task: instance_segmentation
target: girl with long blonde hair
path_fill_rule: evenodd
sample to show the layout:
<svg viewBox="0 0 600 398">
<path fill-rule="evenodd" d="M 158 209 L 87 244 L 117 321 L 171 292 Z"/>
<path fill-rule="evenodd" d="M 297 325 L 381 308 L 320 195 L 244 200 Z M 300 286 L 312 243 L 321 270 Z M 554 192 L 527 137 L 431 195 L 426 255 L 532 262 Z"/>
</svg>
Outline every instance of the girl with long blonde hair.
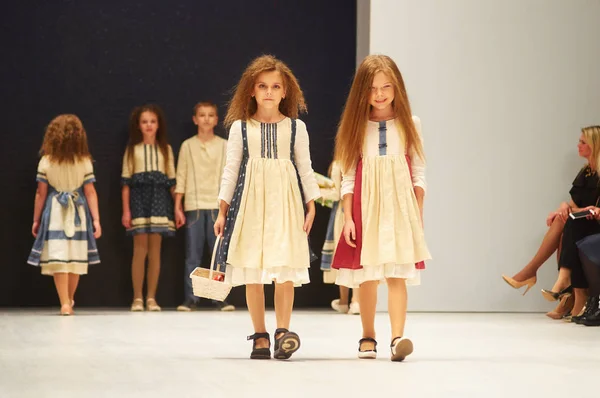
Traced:
<svg viewBox="0 0 600 398">
<path fill-rule="evenodd" d="M 352 288 L 360 287 L 359 299 L 363 334 L 359 342 L 358 358 L 375 358 L 377 354 L 374 325 L 377 297 L 377 286 L 382 280 L 388 283 L 388 309 L 392 331 L 391 346 L 391 361 L 401 361 L 413 351 L 413 343 L 404 337 L 407 303 L 406 284 L 419 284 L 423 261 L 430 259 L 423 231 L 423 201 L 426 187 L 424 154 L 419 119 L 413 116 L 402 77 L 397 66 L 390 57 L 383 55 L 372 55 L 365 58 L 357 70 L 337 132 L 335 158 L 339 160 L 342 168 L 342 195 L 344 218 L 343 237 L 340 241 L 334 258 L 333 267 L 339 269 L 336 284 Z"/>
</svg>

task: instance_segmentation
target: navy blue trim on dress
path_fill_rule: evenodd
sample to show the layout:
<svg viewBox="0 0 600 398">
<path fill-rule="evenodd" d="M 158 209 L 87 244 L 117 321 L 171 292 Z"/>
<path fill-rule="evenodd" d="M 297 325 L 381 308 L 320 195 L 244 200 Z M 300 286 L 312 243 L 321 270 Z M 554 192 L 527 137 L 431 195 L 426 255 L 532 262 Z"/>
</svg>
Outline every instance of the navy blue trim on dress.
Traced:
<svg viewBox="0 0 600 398">
<path fill-rule="evenodd" d="M 265 125 L 262 123 L 260 123 L 261 135 L 261 158 L 264 158 L 265 156 L 266 137 L 265 136 Z M 244 123 L 243 121 L 242 124 Z"/>
<path fill-rule="evenodd" d="M 277 145 L 277 124 L 275 124 L 274 127 L 272 134 L 273 150 L 273 158 L 276 159 L 278 158 Z"/>
<path fill-rule="evenodd" d="M 48 238 L 50 232 L 55 233 L 49 230 L 51 216 L 52 204 L 53 199 L 56 198 L 59 204 L 64 207 L 68 205 L 68 201 L 67 197 L 70 197 L 75 205 L 75 226 L 80 225 L 79 209 L 82 205 L 86 215 L 86 230 L 88 246 L 88 264 L 99 263 L 100 259 L 97 249 L 96 241 L 94 237 L 93 221 L 88 204 L 83 191 L 83 186 L 72 192 L 59 192 L 53 186 L 49 185 L 48 193 L 41 216 L 38 234 L 35 240 L 31 251 L 28 257 L 27 263 L 36 266 L 40 266 L 42 252 Z"/>
<path fill-rule="evenodd" d="M 222 242 L 218 250 L 218 257 L 219 270 L 224 273 L 225 271 L 228 254 L 229 246 L 237 217 L 239 211 L 241 198 L 244 190 L 246 172 L 249 156 L 247 132 L 247 125 L 246 121 L 241 121 L 241 127 L 243 146 L 243 157 L 240 166 L 237 182 L 228 212 L 224 229 Z M 261 139 L 263 135 L 263 130 L 261 124 Z M 264 145 L 261 150 L 264 155 Z"/>
<path fill-rule="evenodd" d="M 386 121 L 380 121 L 379 124 L 379 155 L 382 156 L 387 154 L 387 126 Z"/>
</svg>

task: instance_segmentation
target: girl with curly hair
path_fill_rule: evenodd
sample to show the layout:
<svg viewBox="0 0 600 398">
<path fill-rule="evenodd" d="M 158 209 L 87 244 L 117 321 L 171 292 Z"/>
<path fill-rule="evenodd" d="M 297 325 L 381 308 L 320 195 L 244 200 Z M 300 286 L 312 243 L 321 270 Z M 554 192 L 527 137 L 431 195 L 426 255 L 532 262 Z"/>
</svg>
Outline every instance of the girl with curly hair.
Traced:
<svg viewBox="0 0 600 398">
<path fill-rule="evenodd" d="M 95 240 L 101 236 L 101 230 L 97 194 L 94 186 L 95 178 L 93 172 L 92 159 L 88 149 L 86 132 L 79 118 L 73 114 L 58 115 L 47 127 L 40 153 L 42 157 L 38 164 L 37 177 L 38 185 L 35 198 L 32 232 L 35 241 L 28 260 L 29 265 L 41 266 L 42 274 L 53 276 L 61 306 L 60 315 L 73 315 L 74 297 L 81 275 L 87 274 L 89 264 L 96 264 L 100 262 Z"/>
<path fill-rule="evenodd" d="M 226 264 L 225 282 L 235 286 L 246 285 L 246 299 L 255 333 L 247 338 L 255 342 L 250 359 L 267 359 L 271 358 L 269 334 L 266 330 L 264 284 L 275 282 L 275 307 L 277 326 L 274 336 L 274 358 L 287 360 L 300 346 L 299 335 L 288 330 L 294 301 L 294 287 L 309 283 L 309 269 L 311 258 L 308 237 L 315 215 L 315 200 L 321 196 L 311 164 L 308 135 L 305 123 L 297 119 L 299 112 L 306 110 L 304 97 L 297 80 L 287 65 L 273 56 L 265 55 L 253 60 L 242 75 L 228 109 L 225 122 L 230 129 L 225 167 L 219 194 L 220 210 L 214 227 L 216 236 L 223 236 L 219 257 L 220 264 Z"/>
</svg>

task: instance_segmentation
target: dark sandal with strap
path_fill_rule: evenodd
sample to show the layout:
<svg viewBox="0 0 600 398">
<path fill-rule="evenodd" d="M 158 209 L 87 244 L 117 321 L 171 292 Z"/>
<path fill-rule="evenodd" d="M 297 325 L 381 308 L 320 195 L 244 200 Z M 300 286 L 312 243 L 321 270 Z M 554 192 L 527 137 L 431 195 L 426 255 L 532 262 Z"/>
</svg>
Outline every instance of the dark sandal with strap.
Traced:
<svg viewBox="0 0 600 398">
<path fill-rule="evenodd" d="M 269 333 L 256 333 L 252 335 L 247 337 L 247 340 L 253 340 L 253 349 L 250 356 L 251 359 L 271 359 L 270 344 L 270 337 Z M 256 348 L 256 341 L 259 339 L 266 339 L 269 343 L 269 348 Z"/>
<path fill-rule="evenodd" d="M 391 361 L 398 361 L 398 362 L 402 361 L 409 355 L 413 352 L 413 345 L 412 341 L 408 339 L 404 339 L 401 337 L 395 337 L 392 341 L 390 346 L 391 352 Z"/>
<path fill-rule="evenodd" d="M 300 347 L 300 341 L 299 336 L 295 333 L 288 330 L 284 328 L 278 328 L 275 332 L 274 355 L 273 355 L 275 359 L 289 359 L 293 353 L 297 351 Z M 277 335 L 283 333 L 278 339 Z"/>
<path fill-rule="evenodd" d="M 366 337 L 359 340 L 359 348 L 358 355 L 359 359 L 376 359 L 377 355 L 377 342 L 374 338 Z M 364 342 L 370 342 L 374 344 L 374 348 L 371 350 L 367 350 L 365 351 L 361 350 L 361 347 Z"/>
</svg>

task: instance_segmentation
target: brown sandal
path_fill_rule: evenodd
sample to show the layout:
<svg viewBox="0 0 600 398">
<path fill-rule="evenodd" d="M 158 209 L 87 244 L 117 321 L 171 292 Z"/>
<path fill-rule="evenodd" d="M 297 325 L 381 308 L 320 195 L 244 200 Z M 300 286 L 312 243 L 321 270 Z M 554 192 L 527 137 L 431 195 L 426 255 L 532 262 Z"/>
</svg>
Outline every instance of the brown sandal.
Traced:
<svg viewBox="0 0 600 398">
<path fill-rule="evenodd" d="M 270 337 L 269 333 L 264 332 L 262 333 L 255 333 L 252 335 L 247 337 L 247 340 L 253 340 L 253 349 L 250 356 L 250 359 L 271 359 L 270 344 Z M 269 343 L 269 348 L 256 348 L 256 341 L 259 339 L 266 339 Z"/>
<path fill-rule="evenodd" d="M 412 341 L 408 339 L 404 339 L 401 337 L 397 337 L 392 340 L 392 342 L 390 346 L 391 350 L 391 361 L 399 361 L 397 362 L 403 361 L 406 357 L 412 353 L 414 348 Z"/>
<path fill-rule="evenodd" d="M 300 347 L 300 340 L 299 336 L 295 333 L 288 330 L 284 328 L 278 328 L 275 332 L 275 336 L 279 334 L 283 333 L 280 338 L 275 337 L 274 355 L 274 359 L 289 359 L 293 353 L 297 351 Z"/>
</svg>

